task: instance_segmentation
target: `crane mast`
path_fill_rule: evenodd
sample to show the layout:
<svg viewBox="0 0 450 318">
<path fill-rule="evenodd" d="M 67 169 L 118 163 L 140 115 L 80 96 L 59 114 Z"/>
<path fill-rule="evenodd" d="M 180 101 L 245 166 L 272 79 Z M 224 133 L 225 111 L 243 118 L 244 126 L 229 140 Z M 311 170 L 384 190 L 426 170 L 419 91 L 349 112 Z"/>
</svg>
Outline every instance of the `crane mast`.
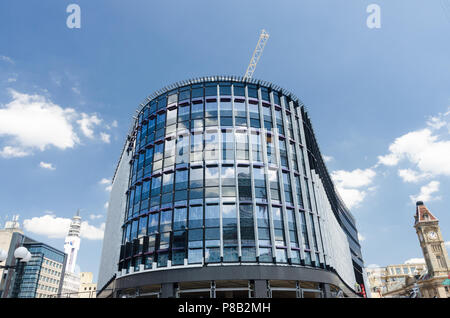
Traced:
<svg viewBox="0 0 450 318">
<path fill-rule="evenodd" d="M 244 79 L 251 79 L 256 68 L 256 66 L 261 56 L 269 37 L 269 34 L 263 29 L 261 33 L 257 44 L 252 56 L 250 63 L 244 76 Z"/>
</svg>

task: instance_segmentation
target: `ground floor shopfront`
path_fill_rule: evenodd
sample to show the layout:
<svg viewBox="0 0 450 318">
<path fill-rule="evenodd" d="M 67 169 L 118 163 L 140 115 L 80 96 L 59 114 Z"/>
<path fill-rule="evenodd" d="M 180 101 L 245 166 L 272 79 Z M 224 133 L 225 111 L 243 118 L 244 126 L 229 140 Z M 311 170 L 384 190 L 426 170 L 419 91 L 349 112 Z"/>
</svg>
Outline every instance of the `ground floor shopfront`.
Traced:
<svg viewBox="0 0 450 318">
<path fill-rule="evenodd" d="M 257 266 L 214 266 L 176 269 L 157 271 L 146 271 L 128 274 L 115 279 L 99 293 L 99 297 L 148 298 L 323 298 L 346 297 L 358 297 L 347 285 L 345 285 L 336 273 L 330 271 L 301 267 Z"/>
</svg>

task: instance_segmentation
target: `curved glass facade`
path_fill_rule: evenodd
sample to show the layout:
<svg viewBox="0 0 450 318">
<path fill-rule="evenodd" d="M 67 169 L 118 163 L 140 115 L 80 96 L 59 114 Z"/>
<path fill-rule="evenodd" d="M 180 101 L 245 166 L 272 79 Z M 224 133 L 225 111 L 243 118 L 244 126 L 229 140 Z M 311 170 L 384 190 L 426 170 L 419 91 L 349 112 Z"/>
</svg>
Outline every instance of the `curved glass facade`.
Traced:
<svg viewBox="0 0 450 318">
<path fill-rule="evenodd" d="M 126 214 L 123 227 L 123 250 L 120 267 L 126 269 L 144 264 L 145 268 L 173 266 L 204 263 L 237 262 L 296 264 L 324 267 L 323 252 L 316 228 L 317 221 L 312 206 L 305 161 L 305 143 L 299 128 L 300 122 L 298 102 L 278 91 L 248 83 L 224 82 L 212 82 L 185 86 L 152 99 L 140 112 L 135 129 Z"/>
<path fill-rule="evenodd" d="M 172 268 L 180 268 L 227 264 L 275 265 L 329 269 L 336 267 L 329 257 L 330 244 L 324 217 L 324 209 L 335 215 L 337 227 L 342 227 L 352 244 L 357 243 L 354 221 L 335 191 L 318 149 L 312 129 L 303 106 L 296 97 L 270 84 L 258 81 L 203 79 L 198 82 L 187 82 L 147 99 L 139 111 L 127 141 L 125 150 L 130 158 L 128 187 L 126 193 L 126 207 L 122 228 L 122 241 L 118 271 L 123 274 Z M 359 244 L 352 249 L 345 243 L 351 268 L 351 258 L 357 258 L 360 253 Z M 353 267 L 359 263 L 353 260 Z"/>
</svg>

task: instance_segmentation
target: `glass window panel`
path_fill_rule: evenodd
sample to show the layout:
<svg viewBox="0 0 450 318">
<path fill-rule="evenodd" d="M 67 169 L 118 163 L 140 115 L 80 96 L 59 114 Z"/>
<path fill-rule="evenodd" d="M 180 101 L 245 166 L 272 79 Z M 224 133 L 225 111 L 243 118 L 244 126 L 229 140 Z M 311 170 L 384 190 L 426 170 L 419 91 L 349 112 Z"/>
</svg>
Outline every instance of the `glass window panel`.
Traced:
<svg viewBox="0 0 450 318">
<path fill-rule="evenodd" d="M 205 217 L 205 226 L 210 227 L 214 227 L 219 226 L 220 222 L 220 218 L 219 211 L 220 213 L 219 205 L 208 205 L 206 206 Z"/>
<path fill-rule="evenodd" d="M 220 248 L 216 247 L 209 247 L 205 249 L 205 256 L 206 260 L 205 261 L 209 263 L 216 263 L 220 262 Z"/>
<path fill-rule="evenodd" d="M 156 196 L 160 194 L 161 182 L 161 176 L 152 178 L 151 191 L 151 195 L 152 197 Z"/>
<path fill-rule="evenodd" d="M 160 228 L 160 232 L 166 232 L 171 230 L 172 220 L 172 210 L 168 210 L 166 211 L 162 211 L 161 213 Z"/>
<path fill-rule="evenodd" d="M 185 169 L 187 170 L 177 170 L 175 176 L 175 189 L 178 190 L 183 189 L 187 189 L 188 181 L 188 174 L 189 170 Z"/>
<path fill-rule="evenodd" d="M 224 255 L 223 260 L 224 258 L 224 262 L 237 262 L 238 260 L 238 254 L 237 247 L 227 247 L 223 249 Z"/>
<path fill-rule="evenodd" d="M 188 89 L 186 90 L 180 91 L 179 96 L 179 100 L 181 101 L 187 99 L 191 98 L 190 97 L 190 90 Z"/>
<path fill-rule="evenodd" d="M 192 98 L 203 97 L 203 88 L 201 87 L 199 88 L 193 88 L 192 91 Z"/>
<path fill-rule="evenodd" d="M 163 193 L 173 192 L 173 187 L 174 173 L 168 173 L 163 175 Z"/>
<path fill-rule="evenodd" d="M 238 167 L 237 169 L 238 177 L 239 200 L 251 200 L 252 198 L 251 184 L 250 171 L 250 167 Z"/>
<path fill-rule="evenodd" d="M 213 86 L 206 86 L 205 89 L 205 95 L 208 96 L 216 96 L 217 94 L 217 86 L 215 85 Z"/>
<path fill-rule="evenodd" d="M 267 206 L 263 205 L 258 205 L 257 208 L 257 214 L 258 226 L 261 227 L 269 227 L 269 219 L 268 210 Z"/>
<path fill-rule="evenodd" d="M 287 251 L 284 249 L 276 249 L 276 262 L 279 263 L 287 263 Z"/>
<path fill-rule="evenodd" d="M 202 263 L 203 257 L 203 249 L 189 249 L 188 254 L 188 263 L 191 264 Z"/>
<path fill-rule="evenodd" d="M 147 235 L 147 223 L 148 217 L 142 217 L 140 220 L 139 224 L 138 237 L 142 237 Z"/>
<path fill-rule="evenodd" d="M 174 219 L 173 224 L 174 230 L 184 229 L 186 228 L 187 214 L 187 209 L 185 208 L 176 208 L 174 214 Z"/>
<path fill-rule="evenodd" d="M 190 188 L 204 187 L 203 186 L 203 168 L 191 168 L 190 175 Z"/>
<path fill-rule="evenodd" d="M 235 84 L 234 87 L 234 96 L 245 96 L 245 90 L 244 86 L 238 85 Z"/>
<path fill-rule="evenodd" d="M 202 119 L 204 114 L 204 107 L 203 102 L 199 102 L 201 103 L 192 103 L 191 108 L 191 118 L 194 119 Z"/>
<path fill-rule="evenodd" d="M 255 262 L 256 260 L 256 248 L 252 247 L 242 247 L 242 261 L 245 262 Z"/>
<path fill-rule="evenodd" d="M 189 197 L 191 200 L 198 199 L 203 199 L 203 188 L 192 188 L 194 189 L 190 189 L 189 193 L 190 193 Z"/>
<path fill-rule="evenodd" d="M 148 234 L 153 234 L 157 232 L 158 231 L 159 217 L 159 213 L 149 214 L 148 229 Z"/>
<path fill-rule="evenodd" d="M 231 87 L 230 85 L 226 85 L 220 84 L 220 95 L 225 96 L 230 96 L 231 94 Z"/>
<path fill-rule="evenodd" d="M 205 240 L 210 241 L 214 241 L 211 243 L 207 243 L 207 246 L 214 246 L 215 243 L 218 247 L 220 243 L 220 229 L 219 227 L 215 227 L 213 228 L 209 228 L 205 229 Z"/>
<path fill-rule="evenodd" d="M 222 223 L 224 227 L 227 226 L 236 226 L 237 224 L 237 217 L 236 208 L 234 204 L 224 204 L 222 207 L 222 219 L 223 217 Z"/>
<path fill-rule="evenodd" d="M 177 250 L 172 252 L 172 265 L 184 265 L 185 251 L 183 250 Z"/>
<path fill-rule="evenodd" d="M 272 262 L 273 260 L 272 256 L 272 252 L 271 248 L 261 248 L 261 246 L 259 250 L 260 252 L 259 261 L 262 262 Z"/>
<path fill-rule="evenodd" d="M 177 139 L 177 156 L 176 163 L 188 163 L 189 161 L 189 136 L 179 135 Z"/>
<path fill-rule="evenodd" d="M 191 206 L 189 210 L 189 226 L 190 228 L 194 228 L 203 226 L 203 206 Z"/>
<path fill-rule="evenodd" d="M 234 186 L 222 186 L 222 196 L 225 197 L 236 197 L 236 190 Z"/>
<path fill-rule="evenodd" d="M 167 115 L 167 120 L 166 124 L 167 126 L 175 124 L 177 120 L 177 108 L 170 110 L 168 110 Z"/>
<path fill-rule="evenodd" d="M 205 188 L 205 198 L 218 198 L 219 196 L 219 187 L 209 187 Z"/>
<path fill-rule="evenodd" d="M 224 186 L 235 185 L 235 167 L 233 166 L 222 166 L 221 169 L 221 173 L 222 185 Z"/>
</svg>

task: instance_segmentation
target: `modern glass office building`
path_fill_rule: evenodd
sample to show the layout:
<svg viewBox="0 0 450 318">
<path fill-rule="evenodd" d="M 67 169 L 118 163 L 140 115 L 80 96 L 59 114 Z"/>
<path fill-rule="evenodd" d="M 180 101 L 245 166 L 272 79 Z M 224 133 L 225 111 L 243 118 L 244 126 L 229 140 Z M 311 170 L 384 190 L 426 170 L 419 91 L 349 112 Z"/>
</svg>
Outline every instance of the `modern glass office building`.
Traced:
<svg viewBox="0 0 450 318">
<path fill-rule="evenodd" d="M 99 277 L 99 296 L 106 295 L 114 284 L 114 297 L 311 297 L 355 296 L 359 285 L 364 285 L 363 262 L 354 219 L 337 194 L 323 160 L 305 107 L 297 97 L 281 88 L 265 81 L 218 76 L 201 78 L 177 83 L 151 95 L 140 106 L 127 139 L 113 179 Z"/>
<path fill-rule="evenodd" d="M 65 253 L 48 245 L 34 240 L 17 232 L 13 234 L 8 253 L 7 265 L 15 265 L 16 267 L 6 273 L 0 282 L 1 298 L 56 298 L 61 292 L 64 274 L 64 270 L 66 259 Z M 26 263 L 17 261 L 13 256 L 14 251 L 18 246 L 23 246 L 28 249 L 32 256 L 30 260 Z"/>
</svg>

